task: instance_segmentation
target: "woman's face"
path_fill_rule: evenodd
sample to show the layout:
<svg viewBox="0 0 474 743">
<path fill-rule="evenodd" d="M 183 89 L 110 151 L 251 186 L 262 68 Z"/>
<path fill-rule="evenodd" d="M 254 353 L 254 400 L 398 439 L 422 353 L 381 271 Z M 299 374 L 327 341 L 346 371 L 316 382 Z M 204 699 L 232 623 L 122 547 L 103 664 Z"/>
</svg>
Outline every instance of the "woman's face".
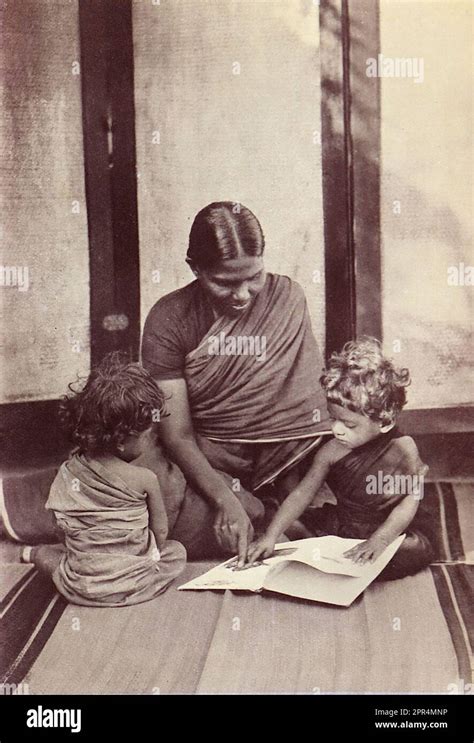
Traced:
<svg viewBox="0 0 474 743">
<path fill-rule="evenodd" d="M 262 256 L 250 256 L 244 255 L 236 258 L 223 261 L 215 266 L 205 269 L 193 266 L 192 268 L 216 311 L 220 315 L 225 315 L 235 317 L 244 312 L 250 305 L 255 297 L 262 289 L 265 283 L 266 276 Z"/>
</svg>

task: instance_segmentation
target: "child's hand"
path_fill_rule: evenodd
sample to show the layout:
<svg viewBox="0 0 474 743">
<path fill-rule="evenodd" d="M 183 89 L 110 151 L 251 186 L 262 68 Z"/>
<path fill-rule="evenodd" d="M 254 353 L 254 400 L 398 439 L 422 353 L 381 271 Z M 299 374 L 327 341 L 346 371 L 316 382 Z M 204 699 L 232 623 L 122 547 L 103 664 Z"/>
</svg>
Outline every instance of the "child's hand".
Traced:
<svg viewBox="0 0 474 743">
<path fill-rule="evenodd" d="M 364 564 L 368 562 L 372 563 L 381 555 L 388 545 L 388 542 L 380 537 L 372 536 L 367 540 L 346 551 L 343 556 L 350 559 L 357 564 Z"/>
<path fill-rule="evenodd" d="M 250 545 L 248 549 L 246 563 L 250 566 L 260 558 L 270 557 L 274 551 L 275 543 L 275 539 L 268 535 L 264 534 Z"/>
<path fill-rule="evenodd" d="M 153 530 L 154 536 L 155 534 L 155 539 L 158 549 L 161 550 L 163 549 L 166 543 L 168 535 L 168 530 L 167 525 L 160 525 L 159 527 L 155 527 Z"/>
</svg>

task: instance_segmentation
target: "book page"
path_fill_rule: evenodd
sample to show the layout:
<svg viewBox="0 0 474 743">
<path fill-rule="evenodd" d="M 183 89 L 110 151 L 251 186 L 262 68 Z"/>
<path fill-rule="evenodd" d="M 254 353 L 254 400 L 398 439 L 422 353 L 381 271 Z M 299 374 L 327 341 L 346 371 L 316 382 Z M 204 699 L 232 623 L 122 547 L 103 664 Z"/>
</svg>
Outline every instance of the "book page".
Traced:
<svg viewBox="0 0 474 743">
<path fill-rule="evenodd" d="M 286 543 L 276 544 L 275 553 L 272 557 L 257 562 L 253 565 L 237 569 L 237 557 L 231 558 L 184 585 L 177 590 L 210 590 L 214 589 L 225 590 L 244 590 L 257 591 L 261 590 L 265 579 L 269 571 L 288 559 L 296 550 L 288 545 L 297 543 Z"/>
<path fill-rule="evenodd" d="M 367 566 L 354 563 L 350 558 L 344 557 L 344 553 L 356 545 L 366 540 L 336 537 L 329 535 L 321 537 L 297 540 L 290 543 L 281 543 L 276 545 L 276 549 L 292 547 L 294 551 L 286 556 L 287 561 L 297 561 L 326 573 L 357 577 L 365 575 L 367 571 Z"/>
<path fill-rule="evenodd" d="M 276 544 L 274 555 L 249 567 L 237 569 L 237 558 L 233 557 L 180 587 L 178 590 L 242 590 L 259 591 L 269 586 L 270 574 L 281 575 L 282 569 L 293 563 L 299 563 L 291 573 L 296 575 L 298 570 L 302 570 L 301 563 L 313 572 L 303 571 L 311 582 L 317 581 L 317 571 L 329 574 L 333 577 L 340 576 L 365 579 L 369 575 L 368 584 L 378 573 L 391 558 L 403 540 L 404 535 L 393 542 L 374 564 L 358 565 L 343 556 L 343 552 L 364 540 L 346 539 L 332 536 L 299 540 Z M 291 590 L 281 591 L 292 595 Z"/>
<path fill-rule="evenodd" d="M 376 561 L 358 567 L 359 575 L 333 574 L 314 569 L 308 564 L 302 564 L 298 561 L 287 561 L 278 572 L 267 574 L 264 584 L 265 589 L 295 597 L 337 605 L 348 606 L 366 589 L 389 562 L 403 541 L 406 535 L 402 535 L 393 541 Z M 342 541 L 357 542 L 361 540 L 344 540 Z"/>
<path fill-rule="evenodd" d="M 202 575 L 179 587 L 178 590 L 240 590 L 261 591 L 266 576 L 271 567 L 266 561 L 257 563 L 252 568 L 244 569 L 236 569 L 237 558 L 233 557 L 225 562 L 211 569 Z"/>
</svg>

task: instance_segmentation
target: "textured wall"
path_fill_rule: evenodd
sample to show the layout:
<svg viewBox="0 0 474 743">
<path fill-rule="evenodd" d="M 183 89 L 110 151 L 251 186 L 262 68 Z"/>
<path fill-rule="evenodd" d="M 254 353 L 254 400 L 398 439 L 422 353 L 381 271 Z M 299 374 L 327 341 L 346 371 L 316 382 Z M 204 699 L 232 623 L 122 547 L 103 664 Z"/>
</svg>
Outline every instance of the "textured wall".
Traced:
<svg viewBox="0 0 474 743">
<path fill-rule="evenodd" d="M 414 379 L 410 394 L 410 407 L 436 407 L 471 402 L 473 395 L 469 366 L 473 364 L 472 323 L 472 286 L 448 284 L 448 268 L 472 264 L 473 129 L 472 114 L 472 4 L 468 2 L 401 2 L 381 0 L 381 52 L 389 58 L 422 58 L 424 79 L 418 83 L 409 78 L 382 78 L 382 164 L 383 318 L 387 350 L 391 351 L 397 340 L 402 342 L 398 358 L 410 367 Z"/>
<path fill-rule="evenodd" d="M 1 136 L 2 184 L 2 240 L 0 286 L 1 322 L 4 328 L 1 344 L 1 402 L 49 399 L 63 394 L 68 383 L 79 373 L 87 373 L 89 365 L 89 290 L 87 228 L 84 185 L 80 91 L 80 76 L 74 64 L 79 58 L 77 3 L 72 0 L 10 0 L 4 3 L 1 62 L 1 74 L 5 88 L 2 110 L 3 131 Z M 18 283 L 28 290 L 19 290 Z"/>
<path fill-rule="evenodd" d="M 316 334 L 322 344 L 324 336 L 324 283 L 321 171 L 321 153 L 317 133 L 320 129 L 320 104 L 318 39 L 318 6 L 311 1 L 272 0 L 263 2 L 252 0 L 181 0 L 157 4 L 134 1 L 135 90 L 137 117 L 137 154 L 142 304 L 142 323 L 151 305 L 162 295 L 189 282 L 193 277 L 184 262 L 190 225 L 195 213 L 209 202 L 222 199 L 242 202 L 256 213 L 267 237 L 267 268 L 297 278 L 305 288 Z M 313 283 L 313 271 L 321 271 L 321 283 Z M 154 271 L 159 271 L 161 283 L 153 283 Z"/>
</svg>

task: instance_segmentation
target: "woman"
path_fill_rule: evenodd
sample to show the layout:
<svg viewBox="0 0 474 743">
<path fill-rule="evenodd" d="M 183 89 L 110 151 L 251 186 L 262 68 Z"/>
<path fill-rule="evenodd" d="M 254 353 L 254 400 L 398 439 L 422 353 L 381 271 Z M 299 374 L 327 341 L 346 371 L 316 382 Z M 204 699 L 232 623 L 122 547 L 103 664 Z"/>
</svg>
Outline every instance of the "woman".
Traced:
<svg viewBox="0 0 474 743">
<path fill-rule="evenodd" d="M 160 421 L 160 438 L 170 458 L 178 465 L 188 485 L 172 534 L 185 545 L 191 557 L 212 556 L 219 545 L 222 551 L 237 551 L 242 564 L 254 532 L 251 524 L 263 516 L 263 505 L 255 495 L 266 485 L 291 477 L 290 469 L 320 443 L 320 432 L 329 430 L 325 400 L 316 381 L 323 365 L 312 330 L 302 288 L 287 277 L 264 272 L 264 236 L 259 222 L 248 208 L 231 202 L 215 202 L 200 210 L 192 224 L 186 261 L 197 279 L 192 283 L 161 298 L 148 313 L 142 340 L 142 362 L 166 393 L 169 416 Z M 157 449 L 155 470 L 164 463 Z M 153 468 L 152 454 L 144 464 Z"/>
</svg>

